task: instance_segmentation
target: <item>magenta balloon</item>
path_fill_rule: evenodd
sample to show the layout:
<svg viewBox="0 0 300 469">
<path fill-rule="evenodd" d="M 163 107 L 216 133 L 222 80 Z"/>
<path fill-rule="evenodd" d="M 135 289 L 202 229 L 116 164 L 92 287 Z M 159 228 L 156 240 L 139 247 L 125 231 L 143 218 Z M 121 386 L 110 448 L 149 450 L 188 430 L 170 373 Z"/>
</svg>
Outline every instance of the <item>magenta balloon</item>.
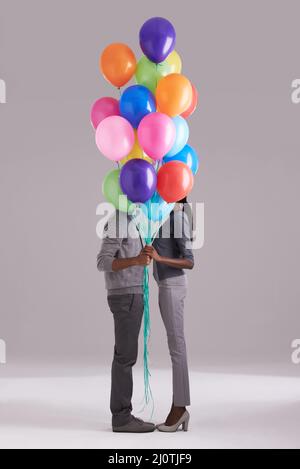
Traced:
<svg viewBox="0 0 300 469">
<path fill-rule="evenodd" d="M 140 145 L 145 153 L 155 161 L 161 160 L 171 149 L 175 143 L 176 133 L 176 128 L 172 119 L 168 116 L 162 113 L 156 112 L 148 115 L 142 120 L 138 128 L 138 138 Z"/>
<path fill-rule="evenodd" d="M 135 136 L 133 128 L 125 118 L 118 116 L 110 116 L 102 121 L 97 128 L 96 135 L 96 143 L 100 151 L 104 156 L 113 161 L 119 161 L 129 155 L 135 143 Z"/>
<path fill-rule="evenodd" d="M 109 97 L 105 97 L 96 101 L 93 106 L 91 112 L 91 121 L 94 128 L 96 130 L 99 124 L 106 118 L 112 116 L 119 116 L 120 114 L 119 101 L 113 98 Z"/>
</svg>

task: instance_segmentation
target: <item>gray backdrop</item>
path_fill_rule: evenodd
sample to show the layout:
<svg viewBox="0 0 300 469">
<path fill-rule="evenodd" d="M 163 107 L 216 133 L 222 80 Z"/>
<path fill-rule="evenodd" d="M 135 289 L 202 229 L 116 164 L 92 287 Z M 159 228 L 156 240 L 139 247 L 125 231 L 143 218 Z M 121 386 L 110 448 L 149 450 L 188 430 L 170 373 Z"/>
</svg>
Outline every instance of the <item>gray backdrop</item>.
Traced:
<svg viewBox="0 0 300 469">
<path fill-rule="evenodd" d="M 158 15 L 168 17 L 175 25 L 178 36 L 177 49 L 184 61 L 184 72 L 200 89 L 200 107 L 190 120 L 191 142 L 201 154 L 201 167 L 191 200 L 205 202 L 205 247 L 196 254 L 197 265 L 190 277 L 190 290 L 186 318 L 186 331 L 192 364 L 239 360 L 259 362 L 274 359 L 290 363 L 290 341 L 300 335 L 299 312 L 299 186 L 300 158 L 299 129 L 300 107 L 291 103 L 290 88 L 292 80 L 299 77 L 300 5 L 298 1 L 263 1 L 216 0 L 180 2 L 171 0 L 144 2 L 133 0 L 125 2 L 92 0 L 80 1 L 0 0 L 0 76 L 7 84 L 7 104 L 0 106 L 0 145 L 1 163 L 0 210 L 1 218 L 0 273 L 1 295 L 0 337 L 6 339 L 9 357 L 81 357 L 89 355 L 106 363 L 112 352 L 112 319 L 107 307 L 102 276 L 96 270 L 96 256 L 99 245 L 95 232 L 97 220 L 96 207 L 101 200 L 101 183 L 104 175 L 113 166 L 98 153 L 89 121 L 90 104 L 101 96 L 118 94 L 102 78 L 98 70 L 98 55 L 109 42 L 125 41 L 139 54 L 138 29 L 147 18 Z M 167 360 L 165 335 L 156 305 L 156 287 L 152 285 L 152 363 L 157 366 Z"/>
</svg>

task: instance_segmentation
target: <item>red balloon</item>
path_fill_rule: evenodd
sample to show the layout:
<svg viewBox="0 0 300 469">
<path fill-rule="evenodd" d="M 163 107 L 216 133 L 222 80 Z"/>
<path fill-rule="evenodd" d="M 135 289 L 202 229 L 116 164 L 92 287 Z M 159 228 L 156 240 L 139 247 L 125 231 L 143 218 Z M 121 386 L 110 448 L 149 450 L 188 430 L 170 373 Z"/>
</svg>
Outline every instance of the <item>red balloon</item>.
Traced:
<svg viewBox="0 0 300 469">
<path fill-rule="evenodd" d="M 183 113 L 180 115 L 185 119 L 189 117 L 193 114 L 196 109 L 198 105 L 199 96 L 196 88 L 192 83 L 192 100 L 191 104 L 187 110 Z"/>
<path fill-rule="evenodd" d="M 158 179 L 157 190 L 159 194 L 166 202 L 170 203 L 174 203 L 179 201 L 186 197 L 192 190 L 194 183 L 194 177 L 192 172 L 190 168 L 185 164 L 181 162 L 176 161 L 172 161 L 162 166 L 158 173 Z"/>
</svg>

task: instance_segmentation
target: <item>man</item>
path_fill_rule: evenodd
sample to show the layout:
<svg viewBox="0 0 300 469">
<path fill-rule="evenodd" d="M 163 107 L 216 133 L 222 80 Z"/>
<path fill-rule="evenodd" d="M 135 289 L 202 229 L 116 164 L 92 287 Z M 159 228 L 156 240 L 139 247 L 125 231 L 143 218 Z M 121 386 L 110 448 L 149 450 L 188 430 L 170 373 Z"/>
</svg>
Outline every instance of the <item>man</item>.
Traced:
<svg viewBox="0 0 300 469">
<path fill-rule="evenodd" d="M 108 293 L 108 304 L 113 314 L 115 327 L 115 347 L 112 368 L 111 398 L 112 426 L 114 432 L 138 433 L 152 432 L 155 430 L 155 425 L 138 419 L 132 415 L 132 402 L 133 384 L 132 369 L 137 360 L 138 350 L 138 338 L 141 326 L 144 306 L 143 299 L 143 275 L 144 267 L 151 265 L 151 257 L 143 252 L 143 242 L 137 230 L 127 214 L 117 211 L 106 227 L 101 249 L 97 259 L 98 270 L 105 273 L 105 280 Z"/>
</svg>

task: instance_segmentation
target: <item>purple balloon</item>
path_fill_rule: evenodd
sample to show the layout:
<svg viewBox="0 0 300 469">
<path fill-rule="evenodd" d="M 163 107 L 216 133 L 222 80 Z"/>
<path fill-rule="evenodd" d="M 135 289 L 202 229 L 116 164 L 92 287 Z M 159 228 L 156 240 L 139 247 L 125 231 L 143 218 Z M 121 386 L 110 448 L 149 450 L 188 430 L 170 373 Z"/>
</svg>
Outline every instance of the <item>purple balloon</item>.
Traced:
<svg viewBox="0 0 300 469">
<path fill-rule="evenodd" d="M 120 185 L 122 190 L 127 196 L 129 200 L 135 203 L 144 203 L 151 199 L 156 190 L 157 184 L 157 176 L 154 166 L 142 159 L 133 159 L 124 165 L 121 171 L 120 178 Z"/>
<path fill-rule="evenodd" d="M 159 63 L 163 62 L 174 49 L 176 40 L 176 33 L 172 24 L 166 19 L 159 17 L 155 17 L 148 20 L 142 27 L 140 33 L 140 45 L 142 50 L 149 60 L 155 63 Z"/>
</svg>

